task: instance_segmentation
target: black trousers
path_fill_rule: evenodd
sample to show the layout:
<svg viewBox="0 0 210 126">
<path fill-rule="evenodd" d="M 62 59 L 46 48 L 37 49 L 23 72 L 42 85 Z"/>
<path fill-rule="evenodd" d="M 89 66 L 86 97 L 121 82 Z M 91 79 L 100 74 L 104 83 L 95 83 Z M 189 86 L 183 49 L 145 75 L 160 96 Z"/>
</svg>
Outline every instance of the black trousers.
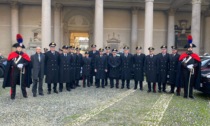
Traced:
<svg viewBox="0 0 210 126">
<path fill-rule="evenodd" d="M 59 83 L 59 91 L 62 91 L 63 89 L 63 83 Z M 70 83 L 66 83 L 66 89 L 69 90 L 70 90 Z"/>
<path fill-rule="evenodd" d="M 161 88 L 162 88 L 162 91 L 165 91 L 166 90 L 166 83 L 158 82 L 158 90 L 161 91 Z M 162 87 L 161 87 L 162 86 Z"/>
<path fill-rule="evenodd" d="M 130 79 L 128 79 L 127 78 L 126 83 L 127 88 L 130 88 Z M 125 83 L 125 79 L 122 79 L 122 84 L 121 88 L 124 88 Z"/>
<path fill-rule="evenodd" d="M 119 78 L 116 78 L 110 77 L 110 87 L 113 88 L 114 86 L 114 78 L 116 81 L 116 88 L 120 87 L 119 86 Z"/>
<path fill-rule="evenodd" d="M 21 82 L 17 82 L 20 81 L 20 71 L 18 70 L 14 70 L 13 74 L 12 75 L 11 81 L 12 85 L 11 83 L 11 89 L 10 94 L 11 92 L 11 98 L 15 98 L 16 92 L 16 84 Z M 27 95 L 26 89 L 26 85 L 23 80 L 25 80 L 25 76 L 26 75 L 22 74 L 22 78 L 21 85 L 20 83 L 22 93 L 25 98 Z"/>
<path fill-rule="evenodd" d="M 143 85 L 142 81 L 139 81 L 135 80 L 135 84 L 134 89 L 137 89 L 138 85 L 139 82 L 139 86 L 141 90 L 143 89 Z"/>
<path fill-rule="evenodd" d="M 83 87 L 86 87 L 86 84 L 89 88 L 90 86 L 90 76 L 87 76 L 83 75 Z"/>
<path fill-rule="evenodd" d="M 151 82 L 148 82 L 148 91 L 151 91 Z M 153 92 L 156 92 L 156 83 L 153 83 Z"/>
<path fill-rule="evenodd" d="M 105 82 L 105 86 L 109 85 L 108 84 L 109 74 L 110 73 L 106 72 Z M 110 83 L 111 83 L 111 82 L 110 81 Z"/>
<path fill-rule="evenodd" d="M 53 83 L 53 90 L 56 91 L 57 91 L 57 83 Z M 46 84 L 48 85 L 48 90 L 50 93 L 51 89 L 51 83 Z"/>
<path fill-rule="evenodd" d="M 37 79 L 33 79 L 33 82 L 32 93 L 36 95 L 37 93 L 37 88 L 38 86 L 38 90 L 39 94 L 43 94 L 43 78 L 39 78 Z"/>
<path fill-rule="evenodd" d="M 96 87 L 98 87 L 102 86 L 103 89 L 105 85 L 104 84 L 104 79 L 96 79 Z"/>
</svg>

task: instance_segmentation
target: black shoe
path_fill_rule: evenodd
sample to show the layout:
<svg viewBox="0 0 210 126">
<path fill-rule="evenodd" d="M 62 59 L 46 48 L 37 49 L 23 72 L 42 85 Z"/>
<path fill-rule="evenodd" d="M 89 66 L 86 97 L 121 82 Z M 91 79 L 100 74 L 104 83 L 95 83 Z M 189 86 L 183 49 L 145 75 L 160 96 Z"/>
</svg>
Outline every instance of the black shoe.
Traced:
<svg viewBox="0 0 210 126">
<path fill-rule="evenodd" d="M 141 91 L 143 91 L 143 88 L 140 88 Z"/>
<path fill-rule="evenodd" d="M 187 99 L 187 96 L 185 96 L 183 97 Z"/>
<path fill-rule="evenodd" d="M 109 87 L 112 88 L 113 88 L 113 86 Z"/>
<path fill-rule="evenodd" d="M 135 86 L 134 90 L 138 89 L 136 88 Z"/>
<path fill-rule="evenodd" d="M 163 92 L 163 93 L 167 93 L 164 89 Z"/>
<path fill-rule="evenodd" d="M 161 93 L 161 90 L 158 90 L 159 93 Z"/>
<path fill-rule="evenodd" d="M 130 87 L 127 87 L 127 89 L 130 89 Z"/>
<path fill-rule="evenodd" d="M 121 87 L 121 89 L 124 89 L 124 87 Z"/>
<path fill-rule="evenodd" d="M 146 91 L 149 93 L 152 91 L 150 90 Z"/>
<path fill-rule="evenodd" d="M 33 97 L 37 97 L 37 95 L 35 94 L 33 94 Z"/>
<path fill-rule="evenodd" d="M 102 88 L 105 88 L 103 85 Z"/>
<path fill-rule="evenodd" d="M 15 100 L 15 97 L 11 97 L 12 100 Z"/>
<path fill-rule="evenodd" d="M 99 88 L 99 86 L 96 86 L 96 88 Z"/>
<path fill-rule="evenodd" d="M 62 92 L 62 90 L 59 90 L 59 92 Z"/>
<path fill-rule="evenodd" d="M 168 93 L 173 94 L 174 94 L 174 91 L 171 91 Z"/>
<path fill-rule="evenodd" d="M 177 96 L 180 96 L 180 93 L 177 93 Z"/>
<path fill-rule="evenodd" d="M 194 99 L 195 99 L 194 96 L 189 96 L 189 98 Z"/>
<path fill-rule="evenodd" d="M 51 94 L 51 91 L 48 91 L 47 94 Z"/>
<path fill-rule="evenodd" d="M 44 94 L 43 93 L 39 93 L 39 95 L 44 96 Z"/>
<path fill-rule="evenodd" d="M 156 93 L 156 91 L 153 91 L 153 93 Z"/>
<path fill-rule="evenodd" d="M 67 89 L 67 91 L 71 91 L 71 89 Z"/>
<path fill-rule="evenodd" d="M 22 96 L 25 98 L 28 98 L 28 96 L 26 95 Z"/>
<path fill-rule="evenodd" d="M 82 87 L 79 85 L 77 85 L 77 87 Z"/>
<path fill-rule="evenodd" d="M 58 91 L 56 90 L 54 90 L 54 93 L 58 94 Z"/>
</svg>

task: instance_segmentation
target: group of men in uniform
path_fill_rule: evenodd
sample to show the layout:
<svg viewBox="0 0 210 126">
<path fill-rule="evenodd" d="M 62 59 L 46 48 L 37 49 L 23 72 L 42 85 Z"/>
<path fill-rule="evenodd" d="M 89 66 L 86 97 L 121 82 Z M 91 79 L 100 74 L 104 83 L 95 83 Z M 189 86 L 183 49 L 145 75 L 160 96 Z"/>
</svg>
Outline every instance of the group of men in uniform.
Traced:
<svg viewBox="0 0 210 126">
<path fill-rule="evenodd" d="M 163 45 L 159 54 L 155 55 L 153 47 L 148 47 L 149 55 L 142 54 L 142 47 L 138 46 L 136 48 L 136 52 L 133 56 L 129 51 L 129 47 L 125 46 L 123 53 L 118 53 L 118 49 L 112 49 L 106 45 L 105 50 L 105 54 L 103 47 L 96 51 L 96 45 L 91 45 L 92 50 L 85 52 L 84 58 L 80 51 L 82 49 L 64 45 L 61 53 L 55 51 L 56 43 L 49 43 L 50 50 L 42 54 L 40 46 L 36 48 L 36 53 L 30 57 L 21 50 L 25 47 L 21 42 L 13 46 L 16 47 L 16 51 L 11 53 L 8 58 L 8 63 L 5 77 L 3 87 L 11 86 L 11 99 L 15 99 L 15 87 L 20 81 L 23 96 L 27 98 L 26 87 L 30 87 L 31 82 L 30 77 L 30 67 L 32 70 L 32 76 L 33 82 L 32 93 L 35 98 L 37 95 L 37 82 L 39 86 L 38 91 L 39 95 L 44 96 L 42 86 L 44 75 L 46 75 L 45 81 L 47 84 L 48 90 L 47 94 L 51 94 L 51 86 L 53 83 L 53 92 L 58 94 L 57 83 L 59 83 L 59 92 L 63 92 L 63 84 L 66 83 L 66 90 L 69 91 L 79 86 L 79 80 L 83 79 L 83 87 L 92 86 L 94 81 L 94 75 L 95 77 L 95 84 L 96 88 L 100 87 L 105 88 L 110 80 L 110 88 L 119 88 L 119 81 L 121 78 L 121 90 L 126 86 L 130 90 L 130 80 L 134 78 L 134 89 L 136 90 L 139 84 L 139 89 L 143 91 L 144 74 L 148 85 L 148 93 L 152 92 L 156 93 L 156 82 L 158 85 L 158 92 L 166 92 L 166 85 L 168 82 L 171 86 L 170 93 L 174 93 L 176 86 L 177 88 L 177 95 L 180 95 L 181 88 L 184 87 L 184 98 L 188 97 L 193 98 L 193 88 L 199 89 L 200 60 L 199 56 L 192 52 L 192 48 L 197 47 L 193 44 L 189 43 L 184 47 L 188 50 L 180 56 L 177 52 L 177 47 L 171 46 L 172 54 L 167 54 L 167 46 Z M 12 77 L 11 81 L 7 78 Z"/>
</svg>

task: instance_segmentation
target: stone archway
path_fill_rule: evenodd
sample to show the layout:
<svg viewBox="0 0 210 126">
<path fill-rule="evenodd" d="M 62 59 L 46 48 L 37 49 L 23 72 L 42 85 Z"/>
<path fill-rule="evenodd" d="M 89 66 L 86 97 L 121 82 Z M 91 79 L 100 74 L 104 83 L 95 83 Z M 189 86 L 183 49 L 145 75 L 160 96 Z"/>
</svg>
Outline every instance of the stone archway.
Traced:
<svg viewBox="0 0 210 126">
<path fill-rule="evenodd" d="M 66 44 L 68 45 L 70 41 L 69 36 L 72 32 L 85 32 L 89 34 L 89 44 L 90 46 L 93 42 L 93 22 L 94 16 L 92 11 L 88 9 L 74 9 L 72 10 L 71 10 L 64 15 L 63 26 L 64 34 L 63 38 L 65 43 Z"/>
</svg>

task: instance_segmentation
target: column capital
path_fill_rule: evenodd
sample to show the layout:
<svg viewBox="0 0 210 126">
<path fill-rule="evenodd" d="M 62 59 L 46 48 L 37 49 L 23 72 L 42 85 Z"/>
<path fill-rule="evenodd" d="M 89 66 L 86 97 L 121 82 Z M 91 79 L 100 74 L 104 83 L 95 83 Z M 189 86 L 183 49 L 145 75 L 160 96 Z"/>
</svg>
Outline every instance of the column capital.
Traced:
<svg viewBox="0 0 210 126">
<path fill-rule="evenodd" d="M 19 7 L 19 3 L 16 1 L 11 1 L 10 4 L 12 9 L 15 9 Z"/>
<path fill-rule="evenodd" d="M 154 0 L 145 0 L 145 2 L 154 2 Z"/>
<path fill-rule="evenodd" d="M 139 7 L 132 7 L 131 10 L 132 10 L 132 14 L 137 14 L 139 9 Z"/>
<path fill-rule="evenodd" d="M 170 8 L 168 11 L 168 15 L 170 16 L 174 16 L 176 12 L 176 9 Z"/>
<path fill-rule="evenodd" d="M 201 4 L 202 0 L 192 0 L 192 4 Z"/>
<path fill-rule="evenodd" d="M 64 6 L 60 3 L 55 3 L 54 6 L 55 10 L 59 10 Z"/>
</svg>

